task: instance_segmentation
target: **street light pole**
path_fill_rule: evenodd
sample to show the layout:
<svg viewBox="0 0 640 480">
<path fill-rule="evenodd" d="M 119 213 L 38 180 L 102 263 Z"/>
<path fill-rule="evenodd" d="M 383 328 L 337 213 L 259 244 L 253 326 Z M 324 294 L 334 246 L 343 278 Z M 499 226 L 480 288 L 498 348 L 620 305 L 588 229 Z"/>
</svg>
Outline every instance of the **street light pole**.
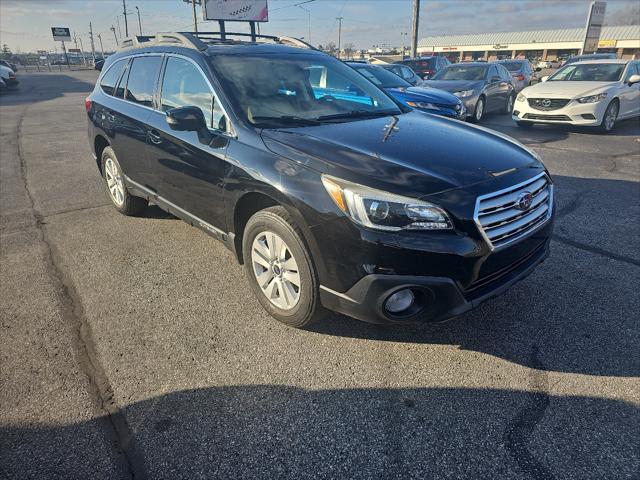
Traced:
<svg viewBox="0 0 640 480">
<path fill-rule="evenodd" d="M 141 20 L 139 7 L 137 5 L 135 8 L 137 12 L 139 26 L 139 30 L 141 37 L 142 35 Z"/>
<path fill-rule="evenodd" d="M 308 16 L 308 28 L 307 43 L 310 43 L 311 45 L 311 11 L 308 9 L 300 5 L 296 5 L 300 8 L 307 12 Z"/>
<path fill-rule="evenodd" d="M 105 57 L 104 52 L 103 45 L 101 37 L 101 34 L 97 34 L 97 36 L 99 40 L 101 52 L 102 58 L 104 61 Z"/>
<path fill-rule="evenodd" d="M 125 36 L 127 37 L 129 36 L 128 29 L 127 13 L 126 6 L 126 1 L 124 0 L 122 0 L 123 6 L 123 10 L 125 25 Z"/>
<path fill-rule="evenodd" d="M 338 45 L 338 58 L 340 58 L 341 54 L 341 31 L 342 21 L 344 17 L 336 17 L 336 18 L 339 22 L 339 26 Z"/>
<path fill-rule="evenodd" d="M 420 0 L 413 0 L 413 18 L 412 35 L 411 54 L 411 58 L 417 58 L 417 48 L 418 38 L 419 22 L 420 4 Z"/>
<path fill-rule="evenodd" d="M 116 44 L 116 46 L 119 46 L 117 34 L 116 36 L 116 30 L 114 26 L 112 25 L 110 29 L 113 32 Z"/>
</svg>

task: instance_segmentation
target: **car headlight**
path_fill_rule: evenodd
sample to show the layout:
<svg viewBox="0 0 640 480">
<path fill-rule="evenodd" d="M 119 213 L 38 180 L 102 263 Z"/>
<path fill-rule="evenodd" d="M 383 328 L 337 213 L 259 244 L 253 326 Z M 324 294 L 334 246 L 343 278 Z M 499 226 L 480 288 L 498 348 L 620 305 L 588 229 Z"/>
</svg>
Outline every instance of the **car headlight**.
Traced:
<svg viewBox="0 0 640 480">
<path fill-rule="evenodd" d="M 517 96 L 516 100 L 520 102 L 522 102 L 526 101 L 526 97 L 521 93 L 520 92 Z"/>
<path fill-rule="evenodd" d="M 347 215 L 356 223 L 369 228 L 388 231 L 415 230 L 444 230 L 452 228 L 452 223 L 445 211 L 437 206 L 428 202 L 389 193 L 324 175 L 322 181 L 324 186 L 331 197 L 340 210 Z"/>
<path fill-rule="evenodd" d="M 595 95 L 587 96 L 579 98 L 576 100 L 580 103 L 595 103 L 600 101 L 607 97 L 607 93 L 605 92 L 606 93 L 602 93 Z"/>
<path fill-rule="evenodd" d="M 452 93 L 456 96 L 460 98 L 463 98 L 468 97 L 473 95 L 474 91 L 472 90 L 466 90 L 462 91 L 459 91 Z"/>
<path fill-rule="evenodd" d="M 424 102 L 415 102 L 407 101 L 407 105 L 408 105 L 414 108 L 424 109 L 435 110 L 440 110 L 440 107 L 432 103 Z"/>
</svg>

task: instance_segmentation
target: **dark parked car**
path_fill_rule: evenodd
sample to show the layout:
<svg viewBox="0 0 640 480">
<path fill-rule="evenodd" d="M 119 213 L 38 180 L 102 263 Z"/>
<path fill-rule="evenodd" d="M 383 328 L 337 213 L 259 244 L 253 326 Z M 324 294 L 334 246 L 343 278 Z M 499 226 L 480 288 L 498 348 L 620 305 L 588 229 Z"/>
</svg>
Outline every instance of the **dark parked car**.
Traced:
<svg viewBox="0 0 640 480">
<path fill-rule="evenodd" d="M 373 83 L 390 94 L 398 101 L 411 108 L 429 113 L 460 119 L 465 119 L 466 115 L 464 106 L 459 98 L 447 92 L 433 88 L 415 87 L 380 66 L 353 62 L 346 62 Z"/>
<path fill-rule="evenodd" d="M 441 70 L 430 80 L 425 83 L 433 87 L 448 91 L 459 97 L 465 104 L 466 110 L 472 121 L 479 122 L 486 112 L 499 111 L 506 114 L 512 111 L 515 98 L 515 85 L 510 73 L 499 63 L 474 62 L 476 63 L 462 63 L 449 66 Z"/>
<path fill-rule="evenodd" d="M 429 57 L 421 57 L 410 59 L 405 59 L 394 63 L 408 66 L 410 68 L 418 75 L 425 80 L 429 78 L 442 69 L 451 64 L 446 57 L 438 56 L 433 56 Z"/>
<path fill-rule="evenodd" d="M 379 66 L 399 76 L 404 80 L 414 86 L 419 86 L 424 83 L 423 79 L 418 76 L 411 68 L 405 65 L 393 64 L 381 64 Z"/>
<path fill-rule="evenodd" d="M 266 312 L 290 326 L 305 327 L 331 309 L 362 320 L 380 323 L 438 321 L 460 314 L 503 292 L 530 273 L 548 254 L 553 222 L 553 182 L 536 154 L 507 136 L 406 108 L 346 64 L 295 39 L 262 36 L 262 42 L 240 42 L 229 32 L 226 39 L 185 34 L 159 34 L 145 42 L 133 38 L 108 59 L 94 89 L 85 102 L 90 146 L 112 203 L 123 214 L 132 215 L 144 209 L 150 201 L 223 242 L 245 266 L 250 285 Z"/>
<path fill-rule="evenodd" d="M 0 65 L 9 68 L 15 73 L 18 71 L 18 68 L 16 64 L 8 62 L 4 60 L 0 60 Z"/>
<path fill-rule="evenodd" d="M 615 53 L 597 53 L 595 54 L 588 54 L 571 56 L 561 65 L 564 66 L 573 63 L 582 61 L 591 60 L 614 59 L 618 58 Z"/>
<path fill-rule="evenodd" d="M 513 79 L 516 92 L 520 91 L 526 87 L 537 81 L 535 71 L 528 60 L 524 59 L 511 59 L 507 60 L 500 60 L 497 62 L 509 71 Z M 540 72 L 540 69 L 536 70 Z"/>
</svg>

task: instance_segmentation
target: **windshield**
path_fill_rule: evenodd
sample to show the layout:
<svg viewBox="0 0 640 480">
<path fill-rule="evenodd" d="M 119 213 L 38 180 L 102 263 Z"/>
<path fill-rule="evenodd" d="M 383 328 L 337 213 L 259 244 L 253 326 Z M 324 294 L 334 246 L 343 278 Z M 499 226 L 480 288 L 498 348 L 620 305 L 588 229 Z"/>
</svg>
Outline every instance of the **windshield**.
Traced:
<svg viewBox="0 0 640 480">
<path fill-rule="evenodd" d="M 381 67 L 371 66 L 353 66 L 358 72 L 370 81 L 381 88 L 388 88 L 409 87 L 412 85 L 397 75 Z"/>
<path fill-rule="evenodd" d="M 458 66 L 450 66 L 443 69 L 436 73 L 430 80 L 459 80 L 476 81 L 485 79 L 488 66 L 470 65 L 460 65 Z"/>
<path fill-rule="evenodd" d="M 231 101 L 238 112 L 254 125 L 266 128 L 270 127 L 311 125 L 329 121 L 348 121 L 360 118 L 394 115 L 404 113 L 396 103 L 382 91 L 353 69 L 334 58 L 326 55 L 306 54 L 219 55 L 212 57 L 211 63 Z"/>
<path fill-rule="evenodd" d="M 625 67 L 625 64 L 607 64 L 603 63 L 595 64 L 589 64 L 578 63 L 565 66 L 548 79 L 548 81 L 589 81 L 610 82 L 620 80 Z"/>
<path fill-rule="evenodd" d="M 505 68 L 511 72 L 515 72 L 520 70 L 523 66 L 523 63 L 519 62 L 501 62 L 501 63 Z"/>
</svg>

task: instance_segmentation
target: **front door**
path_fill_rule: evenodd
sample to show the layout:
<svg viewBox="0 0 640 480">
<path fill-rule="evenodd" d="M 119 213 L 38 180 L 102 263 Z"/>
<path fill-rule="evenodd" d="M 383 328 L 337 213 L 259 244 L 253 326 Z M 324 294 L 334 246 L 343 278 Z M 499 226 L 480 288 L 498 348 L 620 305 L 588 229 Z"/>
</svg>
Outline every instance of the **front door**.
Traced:
<svg viewBox="0 0 640 480">
<path fill-rule="evenodd" d="M 220 230 L 226 231 L 223 188 L 228 166 L 225 159 L 227 146 L 230 138 L 227 133 L 228 121 L 210 85 L 201 68 L 193 61 L 184 57 L 169 55 L 167 59 L 160 85 L 160 110 L 152 113 L 149 122 L 151 129 L 148 136 L 149 155 L 158 179 L 157 194 L 189 214 Z M 183 106 L 197 106 L 202 110 L 213 137 L 210 142 L 203 142 L 195 131 L 173 131 L 166 122 L 166 110 Z"/>
</svg>

